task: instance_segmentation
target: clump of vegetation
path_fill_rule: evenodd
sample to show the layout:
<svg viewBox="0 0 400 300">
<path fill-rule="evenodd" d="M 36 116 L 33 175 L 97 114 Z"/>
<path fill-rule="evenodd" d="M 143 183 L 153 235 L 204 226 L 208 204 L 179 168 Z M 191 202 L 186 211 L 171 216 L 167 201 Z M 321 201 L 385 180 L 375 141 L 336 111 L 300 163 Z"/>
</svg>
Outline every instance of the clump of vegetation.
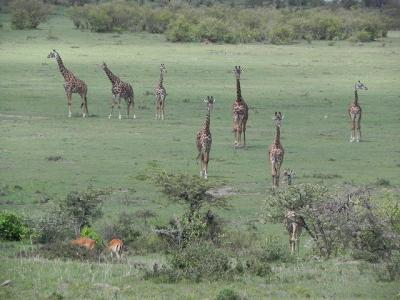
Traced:
<svg viewBox="0 0 400 300">
<path fill-rule="evenodd" d="M 40 0 L 14 0 L 10 3 L 11 13 L 12 13 L 11 22 L 15 29 L 33 29 L 38 28 L 39 24 L 47 20 L 52 11 L 52 7 Z"/>
<path fill-rule="evenodd" d="M 216 300 L 240 300 L 241 298 L 239 294 L 234 291 L 230 289 L 222 289 L 219 293 L 215 299 Z"/>
<path fill-rule="evenodd" d="M 68 194 L 66 198 L 50 207 L 49 211 L 35 224 L 36 240 L 41 243 L 53 243 L 57 241 L 61 241 L 74 236 L 80 236 L 82 229 L 86 226 L 90 227 L 94 220 L 102 216 L 102 210 L 101 206 L 104 197 L 108 195 L 110 191 L 96 190 L 90 187 L 86 191 L 82 192 L 73 191 Z"/>
<path fill-rule="evenodd" d="M 121 213 L 118 218 L 113 224 L 105 226 L 103 230 L 103 235 L 106 240 L 110 240 L 115 238 L 122 239 L 125 244 L 131 244 L 135 242 L 143 233 L 138 229 L 138 224 L 134 221 L 136 218 L 135 214 L 129 213 Z"/>
<path fill-rule="evenodd" d="M 382 218 L 377 207 L 373 205 L 368 189 L 354 189 L 333 195 L 328 193 L 327 189 L 321 186 L 308 184 L 290 187 L 277 192 L 267 200 L 266 217 L 271 220 L 282 221 L 285 210 L 293 210 L 304 219 L 307 231 L 313 239 L 318 253 L 324 257 L 329 257 L 340 253 L 347 252 L 351 254 L 356 258 L 372 261 L 383 259 L 390 259 L 392 252 L 399 246 L 400 238 L 387 218 Z"/>
<path fill-rule="evenodd" d="M 145 31 L 152 33 L 165 33 L 168 40 L 174 42 L 196 42 L 229 43 L 270 42 L 276 44 L 288 44 L 296 40 L 343 40 L 355 35 L 359 32 L 366 32 L 370 40 L 386 36 L 389 27 L 392 23 L 389 18 L 372 11 L 362 10 L 351 10 L 321 8 L 305 9 L 293 11 L 279 10 L 272 8 L 244 9 L 233 8 L 226 5 L 213 5 L 194 8 L 186 6 L 165 5 L 157 8 L 147 5 L 143 5 L 122 1 L 92 5 L 76 6 L 68 9 L 67 13 L 72 20 L 76 28 L 87 29 L 98 32 Z"/>
<path fill-rule="evenodd" d="M 80 235 L 81 237 L 85 237 L 89 238 L 96 241 L 96 245 L 102 245 L 103 243 L 102 237 L 93 229 L 87 226 L 86 226 L 82 228 Z"/>
<path fill-rule="evenodd" d="M 14 241 L 18 241 L 22 239 L 27 237 L 31 232 L 29 228 L 22 218 L 11 212 L 6 211 L 2 211 L 0 214 L 0 239 L 3 240 Z"/>
</svg>

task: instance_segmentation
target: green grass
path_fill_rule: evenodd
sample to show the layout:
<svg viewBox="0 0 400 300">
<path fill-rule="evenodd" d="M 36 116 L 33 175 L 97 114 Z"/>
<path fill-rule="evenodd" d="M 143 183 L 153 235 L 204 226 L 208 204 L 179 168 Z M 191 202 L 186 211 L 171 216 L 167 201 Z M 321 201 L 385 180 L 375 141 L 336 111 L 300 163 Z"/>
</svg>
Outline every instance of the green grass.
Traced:
<svg viewBox="0 0 400 300">
<path fill-rule="evenodd" d="M 274 137 L 272 118 L 274 111 L 281 111 L 285 115 L 281 134 L 286 153 L 283 167 L 295 169 L 297 182 L 321 182 L 329 186 L 350 182 L 357 184 L 374 184 L 378 178 L 389 180 L 392 186 L 399 187 L 400 151 L 398 103 L 400 99 L 399 73 L 400 33 L 391 31 L 385 41 L 359 45 L 339 40 L 333 47 L 326 42 L 301 43 L 289 46 L 173 44 L 164 42 L 164 36 L 141 34 L 97 34 L 75 30 L 68 19 L 59 15 L 32 31 L 15 31 L 10 29 L 9 16 L 2 14 L 0 20 L 3 26 L 0 30 L 0 187 L 8 186 L 8 193 L 0 197 L 0 209 L 14 210 L 33 218 L 38 216 L 47 208 L 46 197 L 54 200 L 65 197 L 70 190 L 83 190 L 89 185 L 100 188 L 112 187 L 114 192 L 104 207 L 105 217 L 97 223 L 97 227 L 121 212 L 149 208 L 155 210 L 159 216 L 149 223 L 163 223 L 182 209 L 179 205 L 168 202 L 151 180 L 142 180 L 160 170 L 198 174 L 199 168 L 196 159 L 195 136 L 205 117 L 204 97 L 212 94 L 216 99 L 211 122 L 213 142 L 209 167 L 209 181 L 234 187 L 237 194 L 229 199 L 231 209 L 219 211 L 230 226 L 245 230 L 247 223 L 255 221 L 271 184 L 267 150 Z M 249 299 L 274 298 L 393 298 L 399 290 L 394 283 L 376 283 L 371 272 L 361 275 L 352 264 L 341 265 L 334 261 L 284 267 L 279 271 L 284 279 L 268 283 L 259 278 L 243 278 L 237 282 L 158 284 L 142 280 L 139 272 L 129 264 L 117 265 L 18 259 L 11 254 L 17 250 L 12 247 L 1 256 L 0 280 L 13 279 L 13 285 L 0 289 L 0 298 L 43 299 L 57 292 L 69 299 L 83 298 L 108 299 L 115 297 L 126 299 L 212 299 L 224 288 L 232 288 Z M 99 65 L 103 60 L 121 78 L 134 84 L 136 119 L 108 119 L 111 96 L 111 84 Z M 62 78 L 55 62 L 45 58 L 54 47 L 59 51 L 66 66 L 87 83 L 90 118 L 80 118 L 79 96 L 73 96 L 73 118 L 67 118 L 67 107 Z M 250 108 L 246 149 L 233 150 L 233 135 L 231 131 L 231 105 L 236 96 L 233 66 L 240 64 L 244 69 L 242 76 L 242 93 Z M 356 79 L 366 83 L 370 90 L 360 93 L 360 101 L 363 108 L 363 142 L 351 144 L 347 108 L 353 97 L 353 85 Z M 159 63 L 164 63 L 168 70 L 164 80 L 167 91 L 166 121 L 154 121 L 154 96 L 150 95 L 159 79 Z M 257 224 L 260 231 L 284 234 L 282 225 Z M 97 288 L 95 283 L 106 283 L 117 288 Z M 52 156 L 60 156 L 62 160 L 47 160 Z M 56 38 L 48 39 L 49 28 Z M 297 280 L 293 274 L 306 277 Z"/>
</svg>

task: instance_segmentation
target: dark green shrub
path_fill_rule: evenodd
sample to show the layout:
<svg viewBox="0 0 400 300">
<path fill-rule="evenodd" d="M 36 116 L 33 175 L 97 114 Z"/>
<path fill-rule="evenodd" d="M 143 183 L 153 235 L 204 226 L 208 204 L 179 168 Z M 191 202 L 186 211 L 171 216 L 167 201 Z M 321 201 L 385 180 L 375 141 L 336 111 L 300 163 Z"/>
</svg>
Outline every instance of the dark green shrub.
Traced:
<svg viewBox="0 0 400 300">
<path fill-rule="evenodd" d="M 206 40 L 212 42 L 223 42 L 229 30 L 228 29 L 227 24 L 222 21 L 215 18 L 211 18 L 209 17 L 201 20 L 197 27 L 197 35 L 199 40 Z"/>
<path fill-rule="evenodd" d="M 161 9 L 157 10 L 147 10 L 147 12 L 145 22 L 145 29 L 147 32 L 154 33 L 163 33 L 167 30 L 168 26 L 175 16 L 174 16 L 173 12 L 167 9 Z"/>
<path fill-rule="evenodd" d="M 74 6 L 67 9 L 66 10 L 66 15 L 70 17 L 73 22 L 74 26 L 78 29 L 89 29 L 88 12 L 89 14 L 89 6 L 85 5 L 86 6 Z"/>
<path fill-rule="evenodd" d="M 17 29 L 31 29 L 38 28 L 39 24 L 47 20 L 52 11 L 52 7 L 40 0 L 13 0 L 10 4 L 12 14 L 11 21 L 12 25 Z"/>
<path fill-rule="evenodd" d="M 218 279 L 226 275 L 229 270 L 229 259 L 225 251 L 217 248 L 212 244 L 205 242 L 200 243 L 194 243 L 185 248 L 172 251 L 168 257 L 168 261 L 173 271 L 178 275 L 177 277 L 182 279 L 184 278 L 191 279 L 196 281 L 204 278 L 209 279 Z"/>
<path fill-rule="evenodd" d="M 238 294 L 234 291 L 230 289 L 225 289 L 221 290 L 215 299 L 216 300 L 240 300 L 241 298 L 239 294 Z"/>
<path fill-rule="evenodd" d="M 11 212 L 4 211 L 0 213 L 0 239 L 5 240 L 14 241 L 18 241 L 28 236 L 30 232 L 29 227 L 23 222 L 22 218 Z"/>
<path fill-rule="evenodd" d="M 257 251 L 257 257 L 260 261 L 267 262 L 273 262 L 277 261 L 286 262 L 290 261 L 292 258 L 289 251 L 288 243 L 283 242 L 279 237 L 272 235 L 268 235 L 266 238 L 266 243 L 262 246 L 260 250 Z"/>
<path fill-rule="evenodd" d="M 291 27 L 284 25 L 280 25 L 282 26 L 277 26 L 272 29 L 270 33 L 270 42 L 273 44 L 281 45 L 282 44 L 289 44 L 293 41 L 294 37 L 294 33 Z"/>
<path fill-rule="evenodd" d="M 371 34 L 368 32 L 364 30 L 357 32 L 354 37 L 354 41 L 361 42 L 369 42 L 373 40 Z"/>
<path fill-rule="evenodd" d="M 166 36 L 168 41 L 175 42 L 192 42 L 196 40 L 196 31 L 197 29 L 195 25 L 188 20 L 185 16 L 181 15 L 174 21 L 170 23 L 166 32 Z"/>
<path fill-rule="evenodd" d="M 105 7 L 99 6 L 100 7 L 95 7 L 89 10 L 88 17 L 89 28 L 93 31 L 98 32 L 108 32 L 112 31 L 114 27 L 113 20 L 112 16 L 110 15 Z"/>
<path fill-rule="evenodd" d="M 135 214 L 129 213 L 123 213 L 119 215 L 118 220 L 114 224 L 105 226 L 103 230 L 103 234 L 104 238 L 108 241 L 115 238 L 122 239 L 125 244 L 134 244 L 142 234 L 139 229 L 139 225 L 135 221 L 137 218 Z"/>
<path fill-rule="evenodd" d="M 87 237 L 96 241 L 96 245 L 102 245 L 103 243 L 103 241 L 100 235 L 95 231 L 91 228 L 87 226 L 86 226 L 82 228 L 81 233 L 81 237 Z"/>
</svg>

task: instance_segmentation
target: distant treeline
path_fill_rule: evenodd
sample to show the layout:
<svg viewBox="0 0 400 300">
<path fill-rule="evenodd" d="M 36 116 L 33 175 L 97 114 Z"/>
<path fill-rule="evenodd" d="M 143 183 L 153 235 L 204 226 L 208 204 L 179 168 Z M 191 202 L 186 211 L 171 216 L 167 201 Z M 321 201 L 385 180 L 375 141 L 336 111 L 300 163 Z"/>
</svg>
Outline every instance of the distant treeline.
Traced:
<svg viewBox="0 0 400 300">
<path fill-rule="evenodd" d="M 217 5 L 196 7 L 184 5 L 170 5 L 159 7 L 138 4 L 134 1 L 116 1 L 97 4 L 86 4 L 82 6 L 74 6 L 67 9 L 67 14 L 72 20 L 76 28 L 90 30 L 96 32 L 117 32 L 128 31 L 135 32 L 164 33 L 169 41 L 176 42 L 192 42 L 201 41 L 223 43 L 237 43 L 268 42 L 276 44 L 286 44 L 296 40 L 338 40 L 351 39 L 364 42 L 371 41 L 386 35 L 388 30 L 396 25 L 392 18 L 375 9 L 347 9 L 336 7 L 324 7 L 305 9 L 277 9 L 269 7 L 249 8 L 240 9 L 225 5 Z"/>
</svg>

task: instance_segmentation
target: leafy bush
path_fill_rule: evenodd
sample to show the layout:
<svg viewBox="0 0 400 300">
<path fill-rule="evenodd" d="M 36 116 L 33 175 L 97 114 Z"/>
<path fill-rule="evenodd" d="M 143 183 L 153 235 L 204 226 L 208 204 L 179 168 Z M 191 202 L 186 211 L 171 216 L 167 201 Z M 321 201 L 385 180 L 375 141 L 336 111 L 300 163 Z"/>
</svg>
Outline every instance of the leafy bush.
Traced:
<svg viewBox="0 0 400 300">
<path fill-rule="evenodd" d="M 114 224 L 105 226 L 103 230 L 103 235 L 106 240 L 110 240 L 115 238 L 122 239 L 126 245 L 135 242 L 142 234 L 138 228 L 138 224 L 134 222 L 136 218 L 135 214 L 129 213 L 121 213 L 118 218 L 118 219 Z"/>
<path fill-rule="evenodd" d="M 272 44 L 275 44 L 279 45 L 284 44 L 289 44 L 293 41 L 294 37 L 294 33 L 291 27 L 283 25 L 281 26 L 277 26 L 272 29 L 270 33 L 270 40 Z"/>
<path fill-rule="evenodd" d="M 185 16 L 181 15 L 175 20 L 169 24 L 168 29 L 166 32 L 166 36 L 168 41 L 175 42 L 191 42 L 195 41 L 196 37 L 196 26 L 193 25 Z"/>
<path fill-rule="evenodd" d="M 257 255 L 260 261 L 267 262 L 276 262 L 274 261 L 287 262 L 293 258 L 290 254 L 289 249 L 287 243 L 282 242 L 282 239 L 276 236 L 272 235 L 267 235 L 265 244 L 258 250 Z"/>
<path fill-rule="evenodd" d="M 52 11 L 52 7 L 40 0 L 13 0 L 10 4 L 12 14 L 11 21 L 12 25 L 17 29 L 31 29 L 38 28 L 39 24 L 47 20 Z"/>
<path fill-rule="evenodd" d="M 215 299 L 216 300 L 240 300 L 241 298 L 239 294 L 238 294 L 234 291 L 230 289 L 225 289 L 221 290 Z"/>
<path fill-rule="evenodd" d="M 229 31 L 226 23 L 225 23 L 221 20 L 219 20 L 215 18 L 208 17 L 201 20 L 197 27 L 197 33 L 198 39 L 202 40 L 206 40 L 212 42 L 223 42 L 225 37 Z"/>
<path fill-rule="evenodd" d="M 28 227 L 22 219 L 22 218 L 11 212 L 4 211 L 0 213 L 0 239 L 5 240 L 14 241 L 18 241 L 26 237 L 30 232 Z"/>
<path fill-rule="evenodd" d="M 98 245 L 102 245 L 103 243 L 103 241 L 100 235 L 95 231 L 91 228 L 87 226 L 86 226 L 82 228 L 81 233 L 81 237 L 87 237 L 93 240 L 95 240 L 97 246 Z"/>
<path fill-rule="evenodd" d="M 285 210 L 293 210 L 304 219 L 306 231 L 311 235 L 321 256 L 328 257 L 346 251 L 352 253 L 354 257 L 371 261 L 390 258 L 392 252 L 400 243 L 399 236 L 394 230 L 388 219 L 382 219 L 378 209 L 372 204 L 368 189 L 361 188 L 330 195 L 324 187 L 308 185 L 300 185 L 276 192 L 267 202 L 266 215 L 268 219 L 273 220 L 283 219 Z"/>
</svg>

